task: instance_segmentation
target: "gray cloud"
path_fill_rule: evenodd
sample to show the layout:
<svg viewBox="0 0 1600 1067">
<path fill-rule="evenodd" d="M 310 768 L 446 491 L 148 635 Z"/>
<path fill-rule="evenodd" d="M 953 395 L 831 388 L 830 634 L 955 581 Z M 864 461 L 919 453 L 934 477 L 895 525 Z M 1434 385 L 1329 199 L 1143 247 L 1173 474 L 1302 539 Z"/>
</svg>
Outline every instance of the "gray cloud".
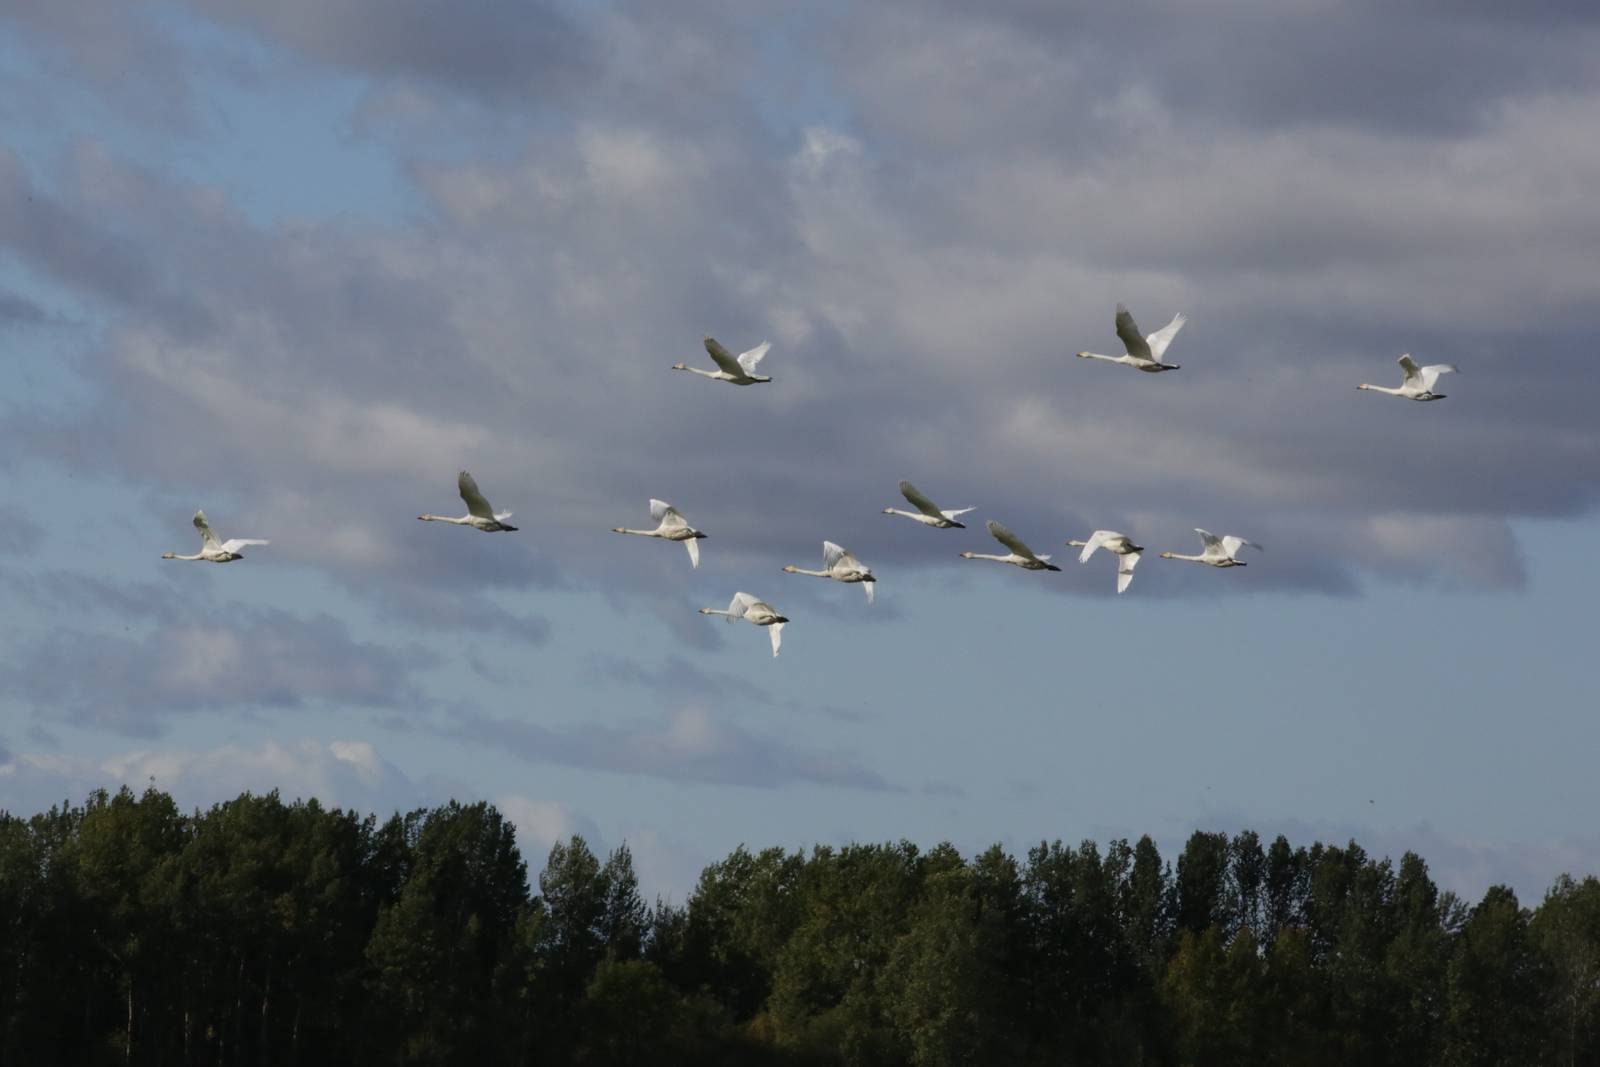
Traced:
<svg viewBox="0 0 1600 1067">
<path fill-rule="evenodd" d="M 437 662 L 424 648 L 392 649 L 352 639 L 343 623 L 326 615 L 301 619 L 277 610 L 234 608 L 215 618 L 167 618 L 141 636 L 58 630 L 36 639 L 14 663 L 0 665 L 0 678 L 26 705 L 67 715 L 74 721 L 132 735 L 158 734 L 170 715 L 228 708 L 290 708 L 323 704 L 386 707 L 417 704 L 414 676 Z"/>
<path fill-rule="evenodd" d="M 793 746 L 778 739 L 753 734 L 696 705 L 672 713 L 664 720 L 619 727 L 591 723 L 557 730 L 536 723 L 472 713 L 460 714 L 445 736 L 506 751 L 532 762 L 550 763 L 625 774 L 641 774 L 673 781 L 774 788 L 802 782 L 879 791 L 894 789 L 880 774 L 859 765 L 850 756 Z"/>
<path fill-rule="evenodd" d="M 283 557 L 320 567 L 399 618 L 541 640 L 544 622 L 516 612 L 473 616 L 473 599 L 491 591 L 599 587 L 658 616 L 691 648 L 725 640 L 682 593 L 682 558 L 595 540 L 656 496 L 668 496 L 712 534 L 702 575 L 723 584 L 832 605 L 827 589 L 778 586 L 777 564 L 810 560 L 823 536 L 850 545 L 890 579 L 896 566 L 956 566 L 956 551 L 988 547 L 981 529 L 941 534 L 879 515 L 899 477 L 1008 523 L 1043 552 L 1098 526 L 1126 526 L 1153 547 L 1190 550 L 1194 524 L 1253 536 L 1272 551 L 1240 579 L 1147 563 L 1139 586 L 1148 596 L 1288 587 L 1349 595 L 1369 576 L 1494 588 L 1523 580 L 1511 519 L 1586 512 L 1600 492 L 1600 435 L 1578 389 L 1550 390 L 1544 382 L 1592 380 L 1585 344 L 1596 322 L 1589 269 L 1600 242 L 1588 191 L 1600 177 L 1584 18 L 1559 31 L 1477 7 L 1428 40 L 1428 53 L 1452 71 L 1480 69 L 1489 29 L 1513 36 L 1468 94 L 1415 100 L 1398 57 L 1424 40 L 1423 22 L 1370 9 L 1236 3 L 1210 28 L 1164 4 L 1121 11 L 1017 3 L 975 18 L 953 7 L 914 21 L 895 8 L 851 12 L 850 35 L 801 20 L 794 42 L 826 40 L 827 86 L 776 118 L 759 81 L 758 19 L 709 3 L 668 15 L 635 4 L 570 26 L 534 15 L 505 33 L 537 51 L 569 32 L 584 40 L 560 123 L 504 107 L 520 75 L 494 50 L 478 74 L 461 68 L 488 23 L 476 6 L 449 27 L 392 17 L 366 42 L 357 16 L 299 4 L 231 16 L 335 69 L 380 75 L 416 95 L 444 83 L 503 107 L 511 138 L 477 154 L 433 152 L 451 140 L 388 141 L 427 209 L 418 220 L 261 228 L 227 202 L 83 145 L 48 187 L 13 157 L 0 168 L 0 238 L 26 265 L 108 305 L 114 323 L 81 364 L 108 402 L 67 424 L 20 414 L 0 431 L 34 456 L 195 495 L 225 488 L 252 503 L 241 524 L 319 529 L 316 538 L 273 538 Z M 1177 309 L 1192 317 L 1173 349 L 1186 369 L 1157 379 L 1070 359 L 1076 348 L 1107 346 L 1118 299 L 1151 330 Z M 771 335 L 774 385 L 738 390 L 666 371 L 679 358 L 706 365 L 697 340 L 708 331 L 739 347 Z M 420 510 L 448 510 L 459 465 L 525 521 L 522 534 L 489 537 L 407 521 Z M 1405 349 L 1463 366 L 1444 405 L 1420 406 L 1354 392 L 1356 381 L 1392 379 Z M 1304 58 L 1325 35 L 1377 72 L 1360 87 Z M 1199 62 L 1248 26 L 1276 49 L 1231 48 L 1243 66 Z M 1082 567 L 1048 587 L 1107 596 L 1106 576 Z M 902 48 L 885 47 L 906 24 L 923 27 Z M 1259 114 L 1234 98 L 1271 98 Z"/>
</svg>

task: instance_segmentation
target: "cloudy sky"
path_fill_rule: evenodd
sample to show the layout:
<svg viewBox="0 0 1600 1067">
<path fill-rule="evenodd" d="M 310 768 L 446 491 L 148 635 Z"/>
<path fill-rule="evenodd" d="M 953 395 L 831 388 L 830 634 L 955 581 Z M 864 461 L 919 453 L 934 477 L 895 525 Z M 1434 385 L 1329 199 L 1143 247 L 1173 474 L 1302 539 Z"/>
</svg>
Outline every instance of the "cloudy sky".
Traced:
<svg viewBox="0 0 1600 1067">
<path fill-rule="evenodd" d="M 0 604 L 0 806 L 26 812 L 98 786 L 154 781 L 191 805 L 267 788 L 385 812 L 453 797 L 493 799 L 517 821 L 536 868 L 557 835 L 633 845 L 648 888 L 682 897 L 702 865 L 736 846 L 908 838 L 963 847 L 1150 833 L 1169 848 L 1195 827 L 1359 840 L 1375 853 L 1421 850 L 1444 884 L 1473 895 L 1498 880 L 1536 899 L 1556 873 L 1600 870 L 1592 605 L 1600 595 L 1600 422 L 1593 413 L 1600 254 L 1600 10 L 1587 3 L 1386 5 L 1370 0 L 1088 3 L 569 2 L 0 0 Z M 1196 551 L 1195 525 L 1264 543 L 1245 571 L 1146 560 L 1121 598 L 1106 557 L 1044 575 L 959 560 L 960 550 L 992 551 L 981 520 L 999 518 L 1042 553 L 1107 526 L 1155 550 Z M 1164 376 L 1072 359 L 1075 350 L 1117 351 L 1111 313 L 1122 300 L 1149 331 L 1186 312 Z M 707 332 L 739 351 L 770 337 L 772 385 L 739 389 L 668 371 L 676 360 L 702 366 Z M 522 531 L 493 537 L 412 518 L 460 511 L 453 480 L 465 466 Z M 793 619 L 777 661 L 760 632 L 697 615 L 739 588 L 769 599 Z M 609 534 L 646 523 L 649 497 L 669 499 L 710 536 L 696 572 L 678 546 Z M 846 544 L 881 576 L 875 607 L 857 589 L 780 573 L 784 563 L 818 567 L 823 538 Z M 1397 384 L 1405 352 L 1461 367 L 1437 405 L 1356 392 L 1355 383 Z M 939 532 L 881 514 L 902 477 L 980 521 Z M 162 551 L 193 552 L 196 506 L 228 537 L 272 539 L 228 568 L 161 561 Z"/>
</svg>

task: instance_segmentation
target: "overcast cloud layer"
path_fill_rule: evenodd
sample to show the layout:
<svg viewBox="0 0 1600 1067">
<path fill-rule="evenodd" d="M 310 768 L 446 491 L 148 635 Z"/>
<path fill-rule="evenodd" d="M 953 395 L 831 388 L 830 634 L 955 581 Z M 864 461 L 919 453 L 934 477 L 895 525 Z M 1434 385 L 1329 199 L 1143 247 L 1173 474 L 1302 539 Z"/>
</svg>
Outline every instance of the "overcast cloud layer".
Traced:
<svg viewBox="0 0 1600 1067">
<path fill-rule="evenodd" d="M 16 355 L 0 405 L 0 478 L 57 511 L 0 526 L 0 588 L 29 614 L 6 622 L 0 676 L 18 721 L 0 735 L 16 759 L 30 727 L 153 737 L 200 718 L 319 709 L 549 766 L 721 786 L 825 786 L 880 796 L 919 787 L 878 748 L 847 751 L 875 710 L 848 693 L 769 689 L 701 658 L 764 655 L 762 639 L 694 616 L 758 574 L 825 626 L 862 615 L 816 583 L 771 578 L 784 562 L 814 567 L 823 537 L 848 545 L 892 582 L 955 570 L 960 548 L 990 551 L 981 519 L 999 518 L 1042 552 L 1101 526 L 1129 530 L 1151 548 L 1196 552 L 1196 524 L 1268 544 L 1243 583 L 1147 561 L 1130 596 L 1183 600 L 1266 592 L 1349 598 L 1379 585 L 1515 594 L 1529 581 L 1517 523 L 1589 516 L 1600 491 L 1600 422 L 1593 414 L 1600 178 L 1600 12 L 1591 4 L 1385 4 L 1235 0 L 1224 5 L 887 2 L 857 5 L 483 3 L 29 3 L 0 1 L 0 257 L 0 344 Z M 188 513 L 201 504 L 224 535 L 272 538 L 240 567 L 292 569 L 296 594 L 258 605 L 227 577 L 156 571 L 160 550 L 193 551 Z M 1184 311 L 1174 373 L 1154 376 L 1072 358 L 1077 349 L 1118 352 L 1111 316 L 1121 300 L 1148 333 Z M 613 525 L 644 526 L 649 497 L 666 497 L 712 536 L 692 585 L 678 547 L 609 537 Z M 736 389 L 667 370 L 677 360 L 706 368 L 705 333 L 740 351 L 770 337 L 772 385 Z M 492 538 L 411 519 L 459 510 L 454 473 L 464 466 L 523 532 Z M 966 534 L 939 535 L 880 513 L 908 477 L 947 507 L 979 506 Z M 1398 354 L 1459 365 L 1441 405 L 1356 393 L 1356 383 L 1399 384 Z M 1110 568 L 1073 567 L 1044 586 L 1100 605 L 1112 589 Z M 78 576 L 125 522 L 143 541 Z M 886 596 L 862 634 L 913 625 Z M 560 662 L 576 687 L 556 702 L 539 654 Z M 830 725 L 815 739 L 774 717 Z M 942 707 L 911 678 L 906 699 Z"/>
</svg>

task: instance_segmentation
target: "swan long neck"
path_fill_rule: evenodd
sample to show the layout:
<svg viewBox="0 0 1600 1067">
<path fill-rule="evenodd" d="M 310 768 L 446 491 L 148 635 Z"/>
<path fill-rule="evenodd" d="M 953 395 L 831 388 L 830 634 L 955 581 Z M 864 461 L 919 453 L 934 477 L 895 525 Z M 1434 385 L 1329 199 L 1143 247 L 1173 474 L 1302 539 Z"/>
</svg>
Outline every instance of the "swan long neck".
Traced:
<svg viewBox="0 0 1600 1067">
<path fill-rule="evenodd" d="M 455 517 L 441 516 L 430 514 L 424 514 L 417 517 L 422 521 L 436 521 L 462 525 L 468 524 L 471 520 L 471 516 L 461 517 Z"/>
<path fill-rule="evenodd" d="M 685 365 L 675 369 L 682 369 L 694 374 L 710 378 L 716 378 L 724 372 L 716 371 L 709 371 L 697 368 L 691 367 Z"/>
<path fill-rule="evenodd" d="M 1374 391 L 1391 395 L 1403 395 L 1403 389 L 1399 388 L 1393 388 L 1363 383 L 1357 387 L 1360 389 Z"/>
<path fill-rule="evenodd" d="M 162 558 L 167 559 L 191 561 L 198 561 L 204 558 L 202 554 L 185 555 L 168 552 L 163 554 Z"/>
<path fill-rule="evenodd" d="M 783 569 L 789 573 L 828 578 L 832 577 L 831 572 L 826 570 L 810 570 L 793 566 L 787 566 Z"/>
<path fill-rule="evenodd" d="M 924 518 L 919 512 L 913 512 L 902 509 L 891 507 L 886 507 L 883 512 L 886 514 L 898 515 L 916 519 Z"/>
<path fill-rule="evenodd" d="M 988 560 L 1000 562 L 1010 562 L 1015 558 L 1021 558 L 1013 555 L 1006 555 L 988 554 L 972 552 L 962 553 L 966 558 Z"/>
<path fill-rule="evenodd" d="M 1208 562 L 1207 556 L 1201 555 L 1188 555 L 1170 552 L 1163 552 L 1161 557 L 1165 558 L 1185 561 L 1200 562 Z"/>
<path fill-rule="evenodd" d="M 618 533 L 652 537 L 659 536 L 659 530 L 629 529 L 631 528 L 614 528 L 614 532 Z"/>
<path fill-rule="evenodd" d="M 1123 362 L 1128 358 L 1124 356 L 1114 356 L 1084 351 L 1081 351 L 1076 354 L 1082 358 L 1087 358 L 1115 362 Z"/>
</svg>

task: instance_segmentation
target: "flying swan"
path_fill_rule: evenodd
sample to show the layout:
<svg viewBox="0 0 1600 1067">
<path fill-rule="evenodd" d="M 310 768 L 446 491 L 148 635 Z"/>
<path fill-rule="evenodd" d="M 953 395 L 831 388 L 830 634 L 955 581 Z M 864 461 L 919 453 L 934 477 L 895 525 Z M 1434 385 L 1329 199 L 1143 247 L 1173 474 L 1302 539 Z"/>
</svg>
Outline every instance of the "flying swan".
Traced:
<svg viewBox="0 0 1600 1067">
<path fill-rule="evenodd" d="M 678 510 L 664 501 L 652 498 L 649 503 L 651 518 L 659 523 L 654 530 L 621 528 L 613 528 L 613 532 L 659 538 L 670 541 L 682 542 L 686 547 L 693 568 L 697 568 L 700 560 L 697 541 L 706 537 L 704 533 L 691 527 Z"/>
<path fill-rule="evenodd" d="M 790 565 L 783 567 L 783 572 L 826 578 L 845 583 L 862 583 L 868 604 L 873 603 L 876 578 L 869 569 L 843 547 L 830 541 L 823 541 L 824 570 L 809 570 Z"/>
<path fill-rule="evenodd" d="M 774 658 L 779 655 L 782 628 L 790 620 L 780 615 L 768 604 L 745 592 L 736 592 L 727 610 L 708 608 L 698 609 L 701 614 L 726 616 L 730 622 L 736 619 L 742 619 L 754 625 L 768 628 Z"/>
<path fill-rule="evenodd" d="M 1264 551 L 1259 544 L 1232 535 L 1219 537 L 1199 528 L 1194 528 L 1203 541 L 1204 549 L 1200 555 L 1186 555 L 1169 552 L 1161 552 L 1161 558 L 1181 560 L 1205 564 L 1214 567 L 1222 568 L 1248 565 L 1235 558 L 1240 548 L 1247 546 L 1260 551 Z"/>
<path fill-rule="evenodd" d="M 1134 569 L 1140 560 L 1143 546 L 1137 546 L 1125 535 L 1114 531 L 1096 530 L 1087 541 L 1069 540 L 1066 544 L 1072 547 L 1082 547 L 1078 562 L 1087 562 L 1097 549 L 1102 548 L 1119 556 L 1117 592 L 1122 594 L 1131 583 Z"/>
<path fill-rule="evenodd" d="M 945 529 L 950 528 L 965 529 L 965 524 L 955 521 L 958 517 L 976 509 L 971 507 L 961 509 L 940 511 L 934 503 L 907 480 L 902 480 L 897 484 L 901 493 L 918 511 L 909 511 L 888 506 L 883 509 L 884 514 L 905 516 L 930 527 Z"/>
<path fill-rule="evenodd" d="M 417 517 L 422 521 L 436 521 L 469 526 L 484 532 L 515 532 L 518 528 L 506 523 L 512 512 L 494 512 L 490 504 L 480 491 L 475 481 L 467 471 L 459 471 L 458 480 L 459 494 L 468 507 L 468 515 L 461 517 L 451 517 L 426 514 Z"/>
<path fill-rule="evenodd" d="M 244 558 L 239 549 L 247 546 L 268 545 L 269 540 L 253 539 L 232 539 L 220 543 L 209 525 L 203 510 L 197 510 L 192 520 L 202 539 L 201 552 L 191 555 L 183 555 L 170 552 L 163 553 L 161 558 L 190 561 L 203 561 L 222 563 L 238 560 Z"/>
<path fill-rule="evenodd" d="M 988 520 L 986 524 L 988 530 L 993 537 L 1011 550 L 1009 555 L 984 554 L 965 551 L 961 553 L 962 558 L 988 560 L 1015 565 L 1028 570 L 1060 571 L 1060 568 L 1051 564 L 1049 555 L 1036 555 L 1033 551 L 1002 524 L 993 520 Z"/>
<path fill-rule="evenodd" d="M 771 381 L 771 377 L 758 375 L 753 372 L 771 348 L 771 342 L 767 341 L 735 357 L 714 338 L 708 336 L 704 338 L 705 349 L 720 369 L 716 371 L 708 371 L 690 367 L 681 362 L 672 365 L 672 369 L 682 370 L 716 380 L 742 386 L 758 383 L 767 383 Z"/>
<path fill-rule="evenodd" d="M 1165 327 L 1147 336 L 1142 336 L 1127 307 L 1118 303 L 1115 319 L 1115 329 L 1127 352 L 1122 357 L 1079 351 L 1076 356 L 1124 364 L 1149 373 L 1180 369 L 1178 364 L 1161 363 L 1161 358 L 1175 336 L 1187 321 L 1183 314 L 1177 314 Z"/>
<path fill-rule="evenodd" d="M 1404 354 L 1396 360 L 1405 373 L 1401 387 L 1391 388 L 1362 383 L 1356 387 L 1360 390 L 1369 390 L 1419 401 L 1432 401 L 1445 398 L 1445 394 L 1433 393 L 1433 388 L 1440 374 L 1457 372 L 1457 368 L 1450 364 L 1439 364 L 1419 367 L 1409 354 Z"/>
</svg>

